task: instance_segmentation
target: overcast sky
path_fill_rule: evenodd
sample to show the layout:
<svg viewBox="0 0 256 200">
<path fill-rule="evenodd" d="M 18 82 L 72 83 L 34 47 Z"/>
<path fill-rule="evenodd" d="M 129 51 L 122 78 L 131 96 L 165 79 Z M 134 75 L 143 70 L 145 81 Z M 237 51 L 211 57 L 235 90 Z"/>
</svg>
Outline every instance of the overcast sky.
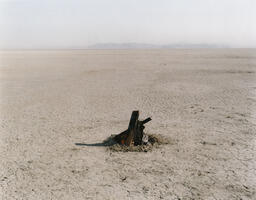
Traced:
<svg viewBox="0 0 256 200">
<path fill-rule="evenodd" d="M 124 43 L 129 42 L 159 44 L 186 43 L 194 44 L 196 43 L 219 44 L 231 45 L 237 47 L 256 47 L 256 0 L 0 0 L 0 48 L 82 48 L 95 43 Z"/>
</svg>

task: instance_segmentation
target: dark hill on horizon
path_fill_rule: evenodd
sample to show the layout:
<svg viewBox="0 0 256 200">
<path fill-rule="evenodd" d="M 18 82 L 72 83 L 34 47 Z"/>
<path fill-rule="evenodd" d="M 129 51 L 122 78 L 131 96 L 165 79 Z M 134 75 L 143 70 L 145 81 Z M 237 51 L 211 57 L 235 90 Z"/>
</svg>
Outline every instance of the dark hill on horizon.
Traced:
<svg viewBox="0 0 256 200">
<path fill-rule="evenodd" d="M 172 48 L 229 48 L 229 46 L 225 45 L 207 44 L 176 44 L 158 45 L 142 43 L 99 43 L 97 44 L 96 44 L 88 46 L 89 49 L 153 49 Z"/>
</svg>

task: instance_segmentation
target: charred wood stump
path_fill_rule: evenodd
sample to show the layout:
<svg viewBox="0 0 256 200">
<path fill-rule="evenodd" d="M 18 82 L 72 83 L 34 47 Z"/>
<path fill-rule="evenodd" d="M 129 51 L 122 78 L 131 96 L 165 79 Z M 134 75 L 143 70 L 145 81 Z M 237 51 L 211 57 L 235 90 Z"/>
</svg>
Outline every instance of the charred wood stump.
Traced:
<svg viewBox="0 0 256 200">
<path fill-rule="evenodd" d="M 130 120 L 129 125 L 127 130 L 115 136 L 114 139 L 116 142 L 122 145 L 130 146 L 133 145 L 137 146 L 138 145 L 142 145 L 143 141 L 144 132 L 143 131 L 145 127 L 144 124 L 145 124 L 150 121 L 151 121 L 151 118 L 148 118 L 142 121 L 139 121 L 139 111 L 133 111 Z"/>
</svg>

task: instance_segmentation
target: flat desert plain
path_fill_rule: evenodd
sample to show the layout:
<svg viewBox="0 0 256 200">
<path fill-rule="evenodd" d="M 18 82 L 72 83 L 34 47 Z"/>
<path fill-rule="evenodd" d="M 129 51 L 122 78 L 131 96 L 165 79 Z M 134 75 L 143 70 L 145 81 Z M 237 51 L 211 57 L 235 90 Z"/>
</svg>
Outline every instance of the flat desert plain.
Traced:
<svg viewBox="0 0 256 200">
<path fill-rule="evenodd" d="M 0 51 L 0 86 L 1 90 L 0 105 L 0 199 L 6 200 L 13 199 L 43 199 L 65 200 L 96 199 L 168 199 L 239 200 L 256 199 L 256 49 L 170 49 L 168 50 L 87 50 L 53 51 Z M 167 144 L 159 146 L 147 152 L 114 152 L 101 145 L 93 145 L 101 142 L 111 135 L 119 133 L 127 129 L 132 110 L 140 110 L 141 119 L 151 116 L 153 121 L 146 124 L 145 133 L 162 135 L 171 141 Z M 80 142 L 86 145 L 75 145 Z"/>
</svg>

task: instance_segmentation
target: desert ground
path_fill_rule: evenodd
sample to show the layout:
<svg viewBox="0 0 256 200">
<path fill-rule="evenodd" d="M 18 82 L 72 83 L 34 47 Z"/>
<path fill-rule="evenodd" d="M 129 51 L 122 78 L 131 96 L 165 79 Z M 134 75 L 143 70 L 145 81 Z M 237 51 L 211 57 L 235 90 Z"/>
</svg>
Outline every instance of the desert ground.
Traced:
<svg viewBox="0 0 256 200">
<path fill-rule="evenodd" d="M 190 199 L 215 200 L 237 200 L 256 199 L 256 49 L 179 49 L 159 50 L 123 50 L 17 51 L 0 51 L 0 200 L 17 199 L 32 200 L 43 199 L 65 200 L 100 199 L 147 199 L 186 200 Z M 155 148 L 147 152 L 112 152 L 108 147 L 90 144 L 100 143 L 112 134 L 117 134 L 127 129 L 132 110 L 140 110 L 141 119 L 151 116 L 153 120 L 146 125 L 145 132 L 149 134 L 159 134 L 169 139 L 169 143 Z M 88 144 L 77 146 L 76 143 Z"/>
</svg>

